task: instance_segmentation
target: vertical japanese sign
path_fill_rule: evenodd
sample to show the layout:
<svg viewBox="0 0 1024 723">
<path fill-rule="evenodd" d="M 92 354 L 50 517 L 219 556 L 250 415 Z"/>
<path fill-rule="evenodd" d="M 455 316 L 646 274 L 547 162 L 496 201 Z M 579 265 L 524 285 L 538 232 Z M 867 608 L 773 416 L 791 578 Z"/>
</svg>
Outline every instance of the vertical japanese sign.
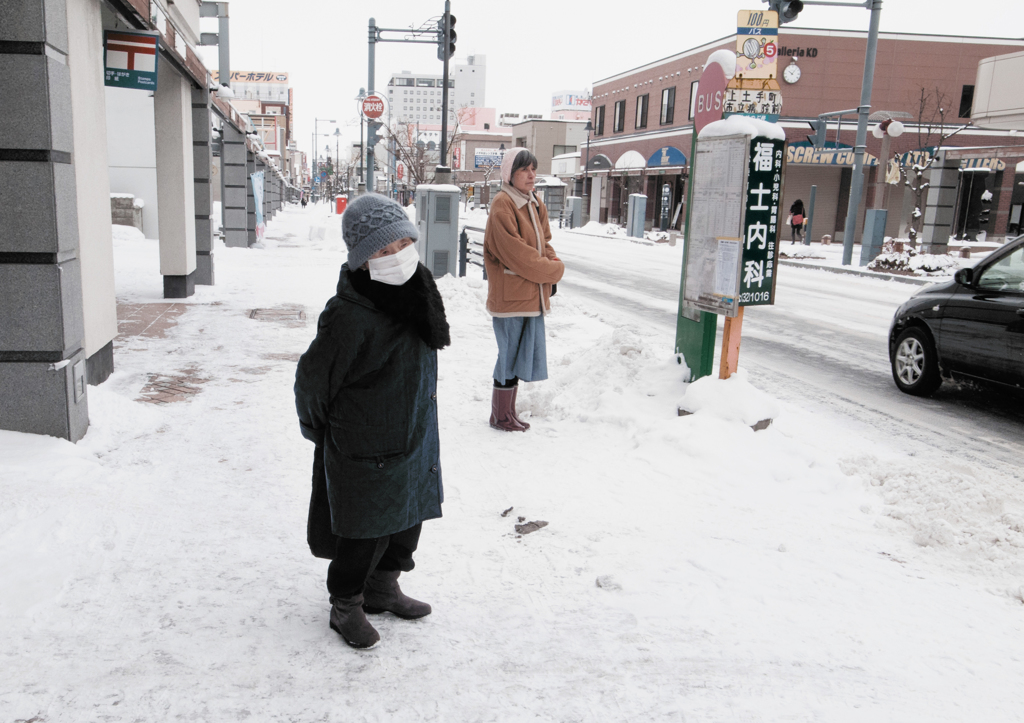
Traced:
<svg viewBox="0 0 1024 723">
<path fill-rule="evenodd" d="M 257 242 L 262 242 L 265 234 L 265 224 L 263 216 L 264 190 L 264 171 L 259 171 L 250 174 L 255 206 L 256 224 L 256 232 Z"/>
<path fill-rule="evenodd" d="M 777 70 L 778 42 L 778 15 L 776 11 L 753 10 L 740 10 L 737 17 L 737 60 L 735 76 L 729 82 L 725 97 L 724 110 L 725 117 L 736 114 L 754 116 L 770 122 L 776 122 L 781 112 L 782 100 Z"/>
<path fill-rule="evenodd" d="M 158 36 L 140 33 L 117 31 L 105 31 L 104 39 L 105 49 L 105 73 L 104 84 L 108 86 L 155 91 L 157 87 Z"/>
<path fill-rule="evenodd" d="M 750 142 L 749 165 L 745 212 L 739 302 L 741 306 L 769 305 L 774 303 L 780 217 L 783 181 L 783 162 L 785 141 L 754 137 Z"/>
</svg>

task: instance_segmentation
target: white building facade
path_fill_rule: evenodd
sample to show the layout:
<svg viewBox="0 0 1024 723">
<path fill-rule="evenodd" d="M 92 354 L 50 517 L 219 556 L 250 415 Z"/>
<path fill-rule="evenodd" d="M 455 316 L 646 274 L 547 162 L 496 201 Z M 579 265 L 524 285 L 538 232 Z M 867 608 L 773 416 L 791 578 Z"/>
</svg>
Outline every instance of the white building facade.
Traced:
<svg viewBox="0 0 1024 723">
<path fill-rule="evenodd" d="M 421 123 L 427 125 L 441 125 L 444 86 L 441 74 L 414 74 L 408 71 L 391 76 L 387 88 L 387 96 L 390 103 L 393 121 L 408 123 Z M 486 78 L 486 58 L 482 55 L 468 56 L 466 63 L 453 63 L 449 69 L 449 122 L 455 121 L 457 110 L 463 108 L 486 108 L 485 96 Z"/>
</svg>

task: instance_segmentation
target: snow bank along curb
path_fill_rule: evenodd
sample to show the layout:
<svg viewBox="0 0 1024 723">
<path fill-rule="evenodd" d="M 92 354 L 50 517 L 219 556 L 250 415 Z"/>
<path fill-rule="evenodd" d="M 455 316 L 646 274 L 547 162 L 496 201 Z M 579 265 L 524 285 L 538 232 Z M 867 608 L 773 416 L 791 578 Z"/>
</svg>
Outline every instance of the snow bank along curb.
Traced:
<svg viewBox="0 0 1024 723">
<path fill-rule="evenodd" d="M 870 271 L 854 268 L 838 267 L 820 264 L 810 264 L 795 260 L 780 259 L 778 264 L 811 269 L 821 270 L 836 273 L 893 281 L 915 285 L 923 286 L 935 283 L 940 283 L 948 279 L 944 277 L 938 277 L 924 278 Z"/>
</svg>

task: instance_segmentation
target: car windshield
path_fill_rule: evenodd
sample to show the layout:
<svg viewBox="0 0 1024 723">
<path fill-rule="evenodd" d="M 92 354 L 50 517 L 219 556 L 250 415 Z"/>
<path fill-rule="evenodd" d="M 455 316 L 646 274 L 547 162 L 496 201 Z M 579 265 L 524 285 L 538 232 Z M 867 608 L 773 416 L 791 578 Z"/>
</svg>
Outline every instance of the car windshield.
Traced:
<svg viewBox="0 0 1024 723">
<path fill-rule="evenodd" d="M 984 270 L 977 284 L 978 289 L 1024 293 L 1024 246 L 1006 256 Z"/>
</svg>

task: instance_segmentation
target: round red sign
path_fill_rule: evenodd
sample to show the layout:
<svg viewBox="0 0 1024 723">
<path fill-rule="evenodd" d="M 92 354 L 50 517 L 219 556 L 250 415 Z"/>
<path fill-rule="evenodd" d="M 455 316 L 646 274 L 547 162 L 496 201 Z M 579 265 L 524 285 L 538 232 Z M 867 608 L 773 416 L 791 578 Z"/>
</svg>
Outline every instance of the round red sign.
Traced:
<svg viewBox="0 0 1024 723">
<path fill-rule="evenodd" d="M 775 57 L 777 53 L 777 47 L 774 42 L 769 42 L 764 45 L 764 53 L 765 57 L 769 59 Z"/>
<path fill-rule="evenodd" d="M 703 72 L 698 83 L 695 101 L 695 109 L 694 124 L 698 134 L 708 123 L 722 119 L 727 85 L 727 80 L 721 65 L 717 63 L 710 63 Z"/>
<path fill-rule="evenodd" d="M 383 98 L 375 95 L 370 95 L 363 100 L 362 105 L 362 113 L 367 119 L 376 120 L 382 117 L 385 111 L 385 106 Z"/>
</svg>

